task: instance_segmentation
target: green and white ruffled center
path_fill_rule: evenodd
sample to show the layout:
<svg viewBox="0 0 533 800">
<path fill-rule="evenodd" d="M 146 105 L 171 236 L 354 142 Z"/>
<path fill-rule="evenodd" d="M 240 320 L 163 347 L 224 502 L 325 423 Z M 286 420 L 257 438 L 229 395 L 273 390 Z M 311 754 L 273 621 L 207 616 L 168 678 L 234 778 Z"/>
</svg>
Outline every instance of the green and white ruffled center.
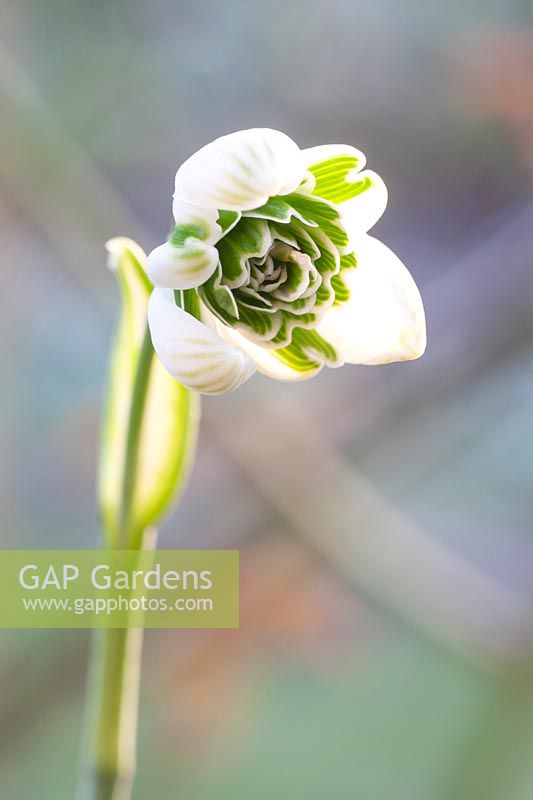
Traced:
<svg viewBox="0 0 533 800">
<path fill-rule="evenodd" d="M 215 317 L 226 325 L 240 331 L 253 342 L 274 351 L 275 357 L 289 364 L 298 363 L 300 368 L 317 369 L 318 361 L 334 366 L 338 361 L 336 350 L 313 331 L 327 310 L 335 303 L 346 299 L 347 293 L 340 275 L 341 269 L 355 266 L 355 258 L 350 251 L 348 236 L 333 205 L 308 194 L 295 194 L 273 198 L 265 205 L 233 217 L 231 225 L 216 246 L 219 256 L 219 262 L 213 275 L 197 289 L 202 300 Z M 223 225 L 228 219 L 223 212 L 218 221 Z"/>
</svg>

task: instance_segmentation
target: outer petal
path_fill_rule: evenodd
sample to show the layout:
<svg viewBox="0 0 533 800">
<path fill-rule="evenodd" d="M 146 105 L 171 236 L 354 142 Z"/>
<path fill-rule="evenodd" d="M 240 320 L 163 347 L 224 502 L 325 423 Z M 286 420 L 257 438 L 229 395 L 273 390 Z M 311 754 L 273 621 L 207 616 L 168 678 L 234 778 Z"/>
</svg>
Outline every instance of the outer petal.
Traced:
<svg viewBox="0 0 533 800">
<path fill-rule="evenodd" d="M 349 363 L 374 365 L 416 359 L 423 354 L 426 344 L 426 331 L 424 310 L 420 294 L 409 272 L 397 256 L 381 242 L 369 236 L 362 236 L 356 249 L 357 267 L 341 272 L 342 277 L 350 292 L 350 297 L 348 301 L 327 311 L 316 330 L 325 339 L 333 345 L 342 360 Z"/>
<path fill-rule="evenodd" d="M 270 196 L 290 193 L 299 185 L 305 173 L 301 150 L 289 137 L 278 131 L 266 128 L 259 128 L 236 132 L 219 138 L 197 151 L 177 170 L 175 188 L 175 197 L 191 203 L 228 210 L 248 210 L 264 205 Z"/>
<path fill-rule="evenodd" d="M 174 378 L 190 389 L 206 394 L 219 394 L 231 391 L 248 379 L 256 371 L 253 362 L 240 350 L 229 345 L 212 330 L 194 317 L 175 305 L 165 292 L 155 289 L 150 298 L 148 308 L 148 319 L 154 348 L 163 365 Z"/>
<path fill-rule="evenodd" d="M 218 213 L 216 209 L 204 208 L 174 199 L 173 209 L 176 223 L 175 229 L 169 241 L 153 250 L 148 257 L 147 270 L 153 283 L 160 288 L 187 289 L 197 287 L 209 278 L 217 267 L 219 258 L 217 250 L 214 246 L 222 234 L 222 229 L 217 223 Z"/>
<path fill-rule="evenodd" d="M 387 205 L 388 197 L 387 189 L 381 177 L 371 170 L 364 170 L 357 175 L 357 181 L 361 186 L 361 191 L 350 199 L 340 203 L 338 206 L 344 226 L 351 240 L 355 242 L 358 237 L 372 228 L 381 217 Z"/>
<path fill-rule="evenodd" d="M 321 367 L 313 371 L 302 372 L 295 370 L 275 357 L 272 350 L 263 348 L 252 342 L 238 331 L 223 325 L 217 321 L 216 328 L 218 332 L 226 341 L 242 350 L 254 363 L 259 372 L 271 378 L 285 382 L 296 382 L 310 379 L 320 372 Z"/>
</svg>

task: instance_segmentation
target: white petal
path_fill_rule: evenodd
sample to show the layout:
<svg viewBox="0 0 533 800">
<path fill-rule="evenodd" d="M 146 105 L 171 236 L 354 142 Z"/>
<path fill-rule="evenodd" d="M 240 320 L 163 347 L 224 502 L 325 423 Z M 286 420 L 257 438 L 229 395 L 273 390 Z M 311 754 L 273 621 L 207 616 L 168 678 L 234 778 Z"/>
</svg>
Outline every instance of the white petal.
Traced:
<svg viewBox="0 0 533 800">
<path fill-rule="evenodd" d="M 366 157 L 361 151 L 349 145 L 337 144 L 326 144 L 304 149 L 302 151 L 305 167 L 310 168 L 324 161 L 337 157 L 345 155 L 351 156 L 357 159 L 358 163 L 355 171 L 360 171 L 366 165 Z"/>
<path fill-rule="evenodd" d="M 218 265 L 219 255 L 216 247 L 196 241 L 185 246 L 179 247 L 167 242 L 155 248 L 149 255 L 147 261 L 147 271 L 154 285 L 161 288 L 184 289 L 196 288 L 210 278 Z"/>
<path fill-rule="evenodd" d="M 372 228 L 381 217 L 386 208 L 388 197 L 387 189 L 381 177 L 371 170 L 365 170 L 357 175 L 357 182 L 362 181 L 365 187 L 363 191 L 347 201 L 339 203 L 338 206 L 344 226 L 352 242 L 355 242 L 358 237 Z"/>
<path fill-rule="evenodd" d="M 266 349 L 252 342 L 240 332 L 217 322 L 216 330 L 226 341 L 242 350 L 254 363 L 259 372 L 271 378 L 285 382 L 296 382 L 310 379 L 320 372 L 322 366 L 313 371 L 299 372 L 281 361 L 274 355 L 272 350 Z"/>
<path fill-rule="evenodd" d="M 178 200 L 174 200 L 173 209 L 176 225 L 170 241 L 154 249 L 147 259 L 147 271 L 154 285 L 162 288 L 185 289 L 194 288 L 202 284 L 212 275 L 218 264 L 219 258 L 218 252 L 214 245 L 221 238 L 222 228 L 217 224 L 218 210 L 210 208 L 205 208 Z"/>
<path fill-rule="evenodd" d="M 300 149 L 288 136 L 276 130 L 259 128 L 236 132 L 219 138 L 202 148 L 185 161 L 176 174 L 175 197 L 192 203 L 229 210 L 249 210 L 263 205 L 270 196 L 290 193 L 298 186 L 304 176 L 305 170 Z"/>
<path fill-rule="evenodd" d="M 235 389 L 250 377 L 256 371 L 253 362 L 240 350 L 229 345 L 211 329 L 191 315 L 174 304 L 164 292 L 155 289 L 150 298 L 148 308 L 148 319 L 154 348 L 163 365 L 174 378 L 190 389 L 206 394 L 221 394 Z"/>
<path fill-rule="evenodd" d="M 334 346 L 343 361 L 355 364 L 381 364 L 416 359 L 423 354 L 426 344 L 426 331 L 424 310 L 420 294 L 409 272 L 397 256 L 381 242 L 369 236 L 362 236 L 356 249 L 357 266 L 341 273 L 350 293 L 349 301 L 327 311 L 316 331 Z"/>
<path fill-rule="evenodd" d="M 222 228 L 217 222 L 219 214 L 217 209 L 196 205 L 192 203 L 183 201 L 178 198 L 173 198 L 173 213 L 176 225 L 176 234 L 183 230 L 182 239 L 197 239 L 208 244 L 214 244 L 221 238 L 222 232 Z"/>
</svg>

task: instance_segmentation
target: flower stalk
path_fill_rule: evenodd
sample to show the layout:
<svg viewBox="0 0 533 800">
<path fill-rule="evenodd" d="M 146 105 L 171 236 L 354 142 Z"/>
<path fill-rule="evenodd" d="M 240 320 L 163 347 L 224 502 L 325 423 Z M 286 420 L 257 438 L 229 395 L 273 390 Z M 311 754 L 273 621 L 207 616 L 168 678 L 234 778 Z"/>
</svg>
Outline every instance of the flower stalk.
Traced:
<svg viewBox="0 0 533 800">
<path fill-rule="evenodd" d="M 145 271 L 145 255 L 136 244 L 124 238 L 109 242 L 110 265 L 117 275 L 122 297 L 122 310 L 112 349 L 99 474 L 99 491 L 105 548 L 142 552 L 155 549 L 157 535 L 156 524 L 176 501 L 183 489 L 194 456 L 199 415 L 199 398 L 171 379 L 156 359 L 147 322 L 147 302 L 152 288 Z M 88 685 L 85 734 L 78 800 L 130 800 L 135 776 L 137 728 L 143 633 L 143 628 L 95 629 Z"/>
<path fill-rule="evenodd" d="M 141 672 L 143 633 L 142 627 L 94 630 L 92 658 L 87 695 L 87 762 L 83 768 L 79 796 L 80 800 L 131 800 L 136 764 L 137 725 Z M 117 548 L 145 550 L 155 548 L 156 529 L 138 531 L 132 523 L 132 503 L 135 493 L 140 439 L 154 354 L 148 327 L 146 327 L 141 346 L 133 386 L 126 438 Z"/>
<path fill-rule="evenodd" d="M 86 749 L 87 762 L 84 766 L 80 785 L 79 800 L 130 800 L 135 772 L 138 706 L 141 668 L 143 629 L 139 628 L 100 629 L 94 632 L 92 663 L 88 694 L 88 737 Z"/>
<path fill-rule="evenodd" d="M 154 353 L 149 329 L 147 325 L 142 340 L 132 392 L 130 412 L 126 435 L 124 464 L 119 521 L 119 534 L 117 546 L 133 549 L 138 549 L 144 533 L 131 528 L 132 509 L 139 456 L 139 447 L 144 411 L 146 404 L 150 373 L 154 358 Z"/>
</svg>

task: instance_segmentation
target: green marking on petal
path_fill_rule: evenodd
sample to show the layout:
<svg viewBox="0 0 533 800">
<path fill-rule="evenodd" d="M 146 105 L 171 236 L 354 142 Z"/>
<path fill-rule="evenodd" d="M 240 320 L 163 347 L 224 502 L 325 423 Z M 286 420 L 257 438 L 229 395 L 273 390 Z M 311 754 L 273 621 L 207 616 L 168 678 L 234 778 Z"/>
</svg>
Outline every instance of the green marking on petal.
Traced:
<svg viewBox="0 0 533 800">
<path fill-rule="evenodd" d="M 178 247 L 184 246 L 190 238 L 203 241 L 207 238 L 208 232 L 205 228 L 200 225 L 192 223 L 187 223 L 185 224 L 176 225 L 170 237 L 170 242 L 174 245 Z"/>
<path fill-rule="evenodd" d="M 312 194 L 337 204 L 357 196 L 372 186 L 372 180 L 367 175 L 359 180 L 354 172 L 359 166 L 359 159 L 352 155 L 346 154 L 330 158 L 310 167 L 310 172 L 314 175 L 316 182 Z M 354 179 L 349 179 L 352 174 Z"/>
<path fill-rule="evenodd" d="M 293 332 L 292 344 L 299 347 L 311 357 L 317 358 L 321 359 L 330 366 L 335 366 L 339 364 L 338 354 L 333 346 L 319 335 L 315 330 L 307 330 L 296 328 Z"/>
<path fill-rule="evenodd" d="M 263 220 L 256 220 L 243 217 L 232 230 L 230 236 L 226 236 L 218 242 L 216 246 L 219 252 L 225 283 L 231 288 L 239 287 L 246 283 L 249 278 L 248 260 L 252 257 L 261 257 L 265 255 L 272 243 L 272 238 L 267 223 Z"/>
<path fill-rule="evenodd" d="M 276 350 L 285 348 L 291 344 L 293 332 L 296 327 L 308 329 L 313 329 L 316 325 L 318 321 L 318 316 L 314 313 L 307 313 L 296 316 L 287 311 L 281 311 L 281 324 L 279 329 L 275 336 L 269 342 L 268 347 L 275 348 Z"/>
<path fill-rule="evenodd" d="M 207 307 L 216 315 L 222 318 L 225 323 L 232 326 L 239 317 L 239 310 L 233 294 L 229 287 L 221 283 L 222 279 L 222 271 L 220 265 L 210 279 L 203 284 L 198 290 L 199 295 Z"/>
<path fill-rule="evenodd" d="M 279 310 L 274 305 L 268 296 L 261 295 L 260 293 L 249 287 L 235 290 L 235 296 L 237 299 L 239 304 L 243 304 L 248 308 L 265 312 L 266 313 L 275 313 Z"/>
<path fill-rule="evenodd" d="M 222 285 L 218 287 L 214 287 L 213 291 L 216 299 L 217 306 L 223 309 L 228 315 L 237 319 L 239 318 L 239 311 L 235 300 L 231 291 L 227 286 Z"/>
<path fill-rule="evenodd" d="M 272 197 L 262 206 L 256 209 L 244 212 L 245 216 L 252 218 L 258 218 L 285 223 L 289 222 L 293 211 L 292 207 L 281 197 Z"/>
<path fill-rule="evenodd" d="M 244 332 L 253 334 L 255 338 L 265 342 L 275 341 L 274 340 L 280 329 L 282 321 L 281 316 L 281 312 L 271 313 L 265 313 L 242 304 L 239 305 L 240 316 L 238 325 L 236 327 Z"/>
<path fill-rule="evenodd" d="M 274 356 L 287 365 L 300 372 L 308 372 L 318 370 L 325 364 L 329 366 L 339 366 L 340 362 L 335 348 L 320 336 L 316 331 L 303 329 L 298 327 L 292 331 L 292 340 L 287 346 L 272 351 Z"/>
<path fill-rule="evenodd" d="M 333 244 L 340 248 L 346 248 L 349 243 L 348 235 L 343 227 L 338 210 L 331 203 L 324 199 L 318 198 L 313 195 L 299 194 L 295 193 L 287 196 L 287 201 L 299 212 L 317 224 L 320 229 L 326 234 Z"/>
<path fill-rule="evenodd" d="M 181 276 L 193 277 L 202 274 L 209 266 L 212 262 L 212 255 L 211 257 L 212 248 L 198 241 L 175 248 L 174 257 L 176 262 L 180 263 L 179 271 Z"/>
<path fill-rule="evenodd" d="M 319 370 L 323 364 L 311 358 L 300 348 L 294 345 L 289 345 L 286 347 L 271 351 L 273 356 L 284 364 L 301 373 L 312 372 Z"/>
<path fill-rule="evenodd" d="M 341 274 L 332 277 L 331 284 L 333 290 L 335 294 L 335 306 L 340 304 L 349 301 L 350 293 L 344 282 Z"/>
<path fill-rule="evenodd" d="M 340 259 L 340 268 L 341 270 L 354 267 L 356 266 L 357 262 L 355 253 L 351 252 L 341 256 Z"/>
<path fill-rule="evenodd" d="M 277 196 L 269 198 L 266 204 L 258 208 L 243 212 L 243 216 L 268 220 L 285 224 L 290 222 L 291 218 L 294 217 L 307 225 L 315 228 L 318 224 L 312 218 L 298 211 L 293 204 L 287 202 L 287 196 L 283 197 Z"/>
<path fill-rule="evenodd" d="M 230 232 L 240 220 L 242 215 L 240 211 L 223 210 L 219 210 L 218 215 L 217 224 L 221 227 L 223 236 Z"/>
<path fill-rule="evenodd" d="M 283 227 L 271 224 L 271 230 L 274 238 L 291 244 L 293 243 L 303 253 L 307 255 L 314 261 L 320 257 L 321 251 L 315 239 L 318 228 L 310 229 L 294 219 L 291 223 Z M 289 236 L 292 241 L 289 241 Z"/>
<path fill-rule="evenodd" d="M 331 278 L 331 286 L 335 295 L 335 300 L 334 305 L 339 305 L 348 301 L 350 296 L 350 292 L 344 282 L 342 274 L 343 270 L 352 268 L 357 265 L 357 260 L 354 252 L 344 255 L 340 257 L 340 272 Z"/>
</svg>

